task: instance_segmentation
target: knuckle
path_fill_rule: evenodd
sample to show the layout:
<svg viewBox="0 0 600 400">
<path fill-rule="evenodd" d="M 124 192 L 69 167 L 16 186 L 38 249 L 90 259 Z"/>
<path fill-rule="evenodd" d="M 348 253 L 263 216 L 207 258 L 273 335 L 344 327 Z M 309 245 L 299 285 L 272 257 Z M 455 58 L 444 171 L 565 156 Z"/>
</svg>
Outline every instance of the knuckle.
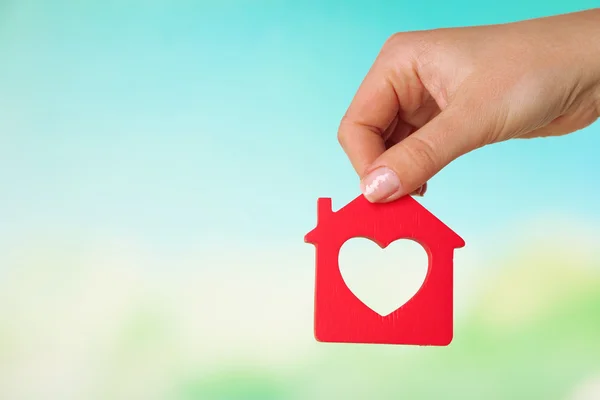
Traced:
<svg viewBox="0 0 600 400">
<path fill-rule="evenodd" d="M 471 148 L 480 148 L 492 143 L 496 142 L 504 129 L 506 116 L 503 107 L 494 103 L 486 103 L 469 99 L 464 99 L 463 104 L 455 106 L 456 121 L 462 121 L 462 135 L 466 135 Z M 456 127 L 456 132 L 458 135 L 458 127 Z M 480 96 L 473 96 L 479 98 L 486 95 Z"/>
<path fill-rule="evenodd" d="M 415 45 L 418 41 L 416 38 L 416 34 L 412 32 L 399 32 L 391 35 L 384 43 L 380 52 L 380 59 L 387 60 L 393 59 L 398 54 L 406 55 L 412 53 L 416 49 Z"/>
<path fill-rule="evenodd" d="M 398 70 L 404 67 L 409 69 L 414 68 L 424 60 L 426 59 L 425 55 L 429 52 L 431 45 L 428 32 L 419 31 L 415 32 L 400 32 L 392 34 L 385 42 L 376 61 L 383 71 L 384 69 L 393 76 Z"/>
<path fill-rule="evenodd" d="M 416 136 L 412 136 L 411 145 L 407 147 L 408 156 L 409 156 L 414 166 L 428 175 L 432 175 L 437 170 L 439 161 L 439 156 L 433 143 L 426 139 Z"/>
<path fill-rule="evenodd" d="M 400 32 L 396 32 L 388 37 L 384 43 L 382 47 L 384 50 L 394 48 L 399 44 L 403 42 L 404 41 L 405 33 Z"/>
<path fill-rule="evenodd" d="M 348 119 L 347 115 L 344 115 L 339 125 L 337 133 L 337 138 L 338 142 L 343 149 L 347 143 L 348 139 L 349 129 L 346 129 L 350 123 L 349 119 Z"/>
<path fill-rule="evenodd" d="M 343 147 L 349 143 L 353 138 L 355 138 L 358 132 L 366 132 L 383 137 L 384 133 L 382 129 L 377 126 L 358 121 L 345 115 L 342 119 L 338 128 L 337 138 L 339 143 Z"/>
<path fill-rule="evenodd" d="M 408 32 L 398 32 L 393 34 L 386 39 L 382 48 L 382 52 L 396 52 L 401 48 L 403 52 L 409 50 L 416 55 L 424 52 L 430 48 L 432 44 L 431 41 L 431 31 L 410 31 Z"/>
</svg>

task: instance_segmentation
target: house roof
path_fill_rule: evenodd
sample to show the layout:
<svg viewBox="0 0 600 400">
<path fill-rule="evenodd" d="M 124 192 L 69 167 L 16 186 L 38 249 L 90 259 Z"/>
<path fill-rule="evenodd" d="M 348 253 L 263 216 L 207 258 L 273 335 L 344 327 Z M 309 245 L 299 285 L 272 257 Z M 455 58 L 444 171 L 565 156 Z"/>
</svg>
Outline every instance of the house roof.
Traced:
<svg viewBox="0 0 600 400">
<path fill-rule="evenodd" d="M 336 216 L 340 217 L 364 215 L 370 211 L 378 213 L 378 218 L 393 223 L 398 222 L 411 223 L 417 225 L 433 225 L 437 227 L 441 235 L 440 239 L 457 249 L 465 245 L 464 240 L 411 196 L 405 196 L 390 203 L 374 204 L 369 202 L 361 195 L 334 213 L 331 208 L 331 199 L 327 198 L 320 198 L 318 201 L 318 222 L 316 227 L 305 236 L 305 242 L 313 244 L 316 240 L 316 236 L 321 229 L 329 230 L 327 222 L 327 218 L 334 218 L 332 221 L 338 228 L 340 220 L 335 220 Z M 375 223 L 380 224 L 379 220 Z"/>
</svg>

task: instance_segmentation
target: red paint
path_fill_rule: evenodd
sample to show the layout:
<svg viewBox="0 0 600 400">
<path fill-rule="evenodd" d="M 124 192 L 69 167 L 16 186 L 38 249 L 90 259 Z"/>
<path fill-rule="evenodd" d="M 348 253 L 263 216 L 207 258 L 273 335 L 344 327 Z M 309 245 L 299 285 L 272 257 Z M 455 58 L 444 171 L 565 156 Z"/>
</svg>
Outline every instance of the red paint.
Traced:
<svg viewBox="0 0 600 400">
<path fill-rule="evenodd" d="M 318 198 L 318 226 L 305 236 L 305 242 L 316 246 L 315 325 L 315 338 L 321 342 L 390 344 L 447 346 L 453 339 L 453 259 L 454 249 L 463 247 L 466 242 L 409 195 L 389 203 L 372 204 L 361 195 L 337 212 L 332 211 L 330 198 Z M 387 316 L 381 316 L 360 301 L 345 284 L 339 269 L 338 258 L 340 249 L 347 240 L 358 237 L 370 239 L 383 248 L 400 239 L 411 239 L 421 244 L 428 253 L 429 261 L 427 276 L 421 288 L 408 302 Z"/>
</svg>

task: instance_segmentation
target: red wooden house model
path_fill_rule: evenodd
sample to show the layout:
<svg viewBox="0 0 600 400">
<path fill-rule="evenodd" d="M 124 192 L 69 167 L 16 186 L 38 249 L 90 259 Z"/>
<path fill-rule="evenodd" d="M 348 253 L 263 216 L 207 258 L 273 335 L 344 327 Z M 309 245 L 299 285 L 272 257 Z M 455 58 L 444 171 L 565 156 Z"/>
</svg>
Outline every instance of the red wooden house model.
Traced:
<svg viewBox="0 0 600 400">
<path fill-rule="evenodd" d="M 336 212 L 332 212 L 331 198 L 318 198 L 318 222 L 316 227 L 305 236 L 305 242 L 314 244 L 316 248 L 315 318 L 315 338 L 322 342 L 370 343 L 444 346 L 449 344 L 453 337 L 453 257 L 455 249 L 463 247 L 466 242 L 409 195 L 389 203 L 372 204 L 361 195 Z M 428 254 L 429 261 L 427 275 L 421 288 L 409 301 L 389 315 L 381 316 L 360 301 L 345 284 L 338 265 L 339 250 L 346 241 L 357 236 L 372 240 L 383 249 L 398 239 L 411 239 L 422 245 Z"/>
</svg>

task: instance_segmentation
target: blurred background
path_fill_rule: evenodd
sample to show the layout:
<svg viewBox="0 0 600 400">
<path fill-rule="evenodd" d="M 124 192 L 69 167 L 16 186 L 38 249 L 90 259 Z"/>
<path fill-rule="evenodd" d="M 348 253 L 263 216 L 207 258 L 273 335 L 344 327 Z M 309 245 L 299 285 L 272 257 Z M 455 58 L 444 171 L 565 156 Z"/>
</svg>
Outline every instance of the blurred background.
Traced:
<svg viewBox="0 0 600 400">
<path fill-rule="evenodd" d="M 600 400 L 600 190 L 598 185 L 600 124 L 564 138 L 503 143 L 463 156 L 434 178 L 422 203 L 467 241 L 455 256 L 456 339 L 448 348 L 321 344 L 313 339 L 314 247 L 303 242 L 303 235 L 316 225 L 316 198 L 332 197 L 336 210 L 359 194 L 358 180 L 335 138 L 339 120 L 386 38 L 398 31 L 505 22 L 597 7 L 597 0 L 472 2 L 464 1 L 312 1 L 70 0 L 0 0 L 0 399 L 37 399 L 204 399 L 541 399 Z M 385 306 L 416 291 L 425 267 L 422 249 L 404 245 L 384 253 L 372 245 L 352 241 L 342 251 L 344 276 L 371 304 Z"/>
</svg>

